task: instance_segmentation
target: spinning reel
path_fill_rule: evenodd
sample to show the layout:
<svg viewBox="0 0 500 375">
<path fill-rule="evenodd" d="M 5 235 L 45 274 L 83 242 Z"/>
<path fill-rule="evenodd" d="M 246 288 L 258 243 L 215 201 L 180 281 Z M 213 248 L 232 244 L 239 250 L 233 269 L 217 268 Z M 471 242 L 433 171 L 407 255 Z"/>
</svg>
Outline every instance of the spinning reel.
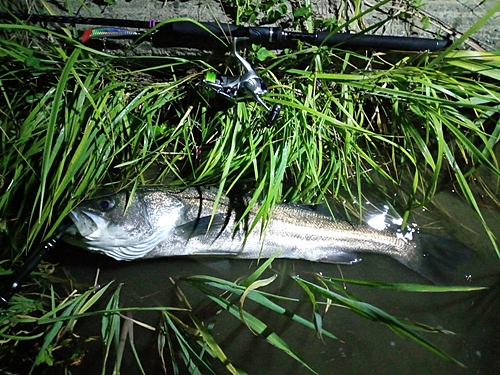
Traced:
<svg viewBox="0 0 500 375">
<path fill-rule="evenodd" d="M 203 81 L 204 85 L 234 103 L 243 100 L 250 99 L 254 99 L 268 111 L 268 116 L 266 126 L 271 127 L 278 118 L 281 108 L 281 104 L 276 104 L 271 108 L 262 100 L 261 95 L 268 93 L 266 83 L 254 72 L 252 65 L 240 55 L 237 50 L 237 41 L 249 39 L 247 38 L 239 38 L 235 37 L 233 44 L 233 53 L 247 72 L 236 76 L 222 76 L 211 72 L 207 73 L 206 77 Z"/>
</svg>

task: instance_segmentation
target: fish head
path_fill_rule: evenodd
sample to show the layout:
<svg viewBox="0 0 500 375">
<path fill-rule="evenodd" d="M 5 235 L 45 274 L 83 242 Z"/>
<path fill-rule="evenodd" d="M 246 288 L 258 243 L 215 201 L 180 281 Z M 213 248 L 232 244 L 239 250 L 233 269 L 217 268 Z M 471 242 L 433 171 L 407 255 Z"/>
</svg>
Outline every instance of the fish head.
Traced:
<svg viewBox="0 0 500 375">
<path fill-rule="evenodd" d="M 90 251 L 102 253 L 118 260 L 131 260 L 146 257 L 149 252 L 166 239 L 177 224 L 183 204 L 180 200 L 164 191 L 146 190 L 142 189 L 136 191 L 131 198 L 129 191 L 123 190 L 116 194 L 85 201 L 69 212 L 69 216 L 75 225 L 69 227 L 63 238 L 67 242 Z"/>
</svg>

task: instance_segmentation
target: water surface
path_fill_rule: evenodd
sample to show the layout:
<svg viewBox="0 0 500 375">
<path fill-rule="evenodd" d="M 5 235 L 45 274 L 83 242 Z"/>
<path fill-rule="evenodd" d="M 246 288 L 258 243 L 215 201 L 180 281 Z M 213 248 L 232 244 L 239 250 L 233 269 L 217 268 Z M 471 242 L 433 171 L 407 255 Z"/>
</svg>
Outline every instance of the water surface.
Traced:
<svg viewBox="0 0 500 375">
<path fill-rule="evenodd" d="M 473 250 L 471 258 L 457 270 L 457 284 L 490 286 L 490 290 L 467 293 L 413 293 L 382 290 L 350 285 L 345 287 L 360 299 L 383 309 L 396 316 L 452 331 L 455 335 L 425 334 L 425 338 L 464 364 L 467 368 L 462 368 L 441 358 L 407 338 L 400 337 L 382 324 L 372 322 L 342 308 L 332 306 L 324 317 L 324 328 L 343 340 L 319 339 L 315 332 L 249 302 L 245 306 L 276 332 L 308 363 L 320 374 L 356 375 L 409 374 L 496 374 L 500 367 L 499 308 L 500 279 L 498 273 L 500 263 L 480 223 L 470 209 L 456 194 L 445 192 L 435 197 L 435 206 L 415 216 L 415 220 L 429 232 L 449 236 L 461 241 Z M 68 246 L 61 261 L 77 283 L 93 285 L 98 271 L 98 283 L 102 285 L 112 280 L 123 285 L 120 306 L 182 306 L 175 294 L 171 278 L 176 280 L 180 277 L 199 274 L 210 275 L 233 281 L 252 272 L 256 267 L 255 262 L 230 260 L 221 261 L 174 258 L 149 260 L 124 263 Z M 214 318 L 216 308 L 208 299 L 184 283 L 180 283 L 181 288 L 203 321 L 216 323 L 214 333 L 215 338 L 235 365 L 250 374 L 310 374 L 295 361 L 252 333 L 229 313 L 225 312 Z M 351 266 L 342 266 L 287 260 L 274 260 L 273 270 L 280 274 L 277 280 L 264 290 L 307 300 L 304 293 L 289 276 L 297 274 L 307 279 L 313 273 L 350 279 L 425 283 L 429 282 L 391 258 L 375 255 L 365 255 L 361 263 Z M 134 340 L 147 374 L 160 373 L 161 365 L 157 351 L 157 334 L 135 325 Z M 102 362 L 102 348 L 95 342 L 79 369 L 98 373 Z M 99 335 L 100 319 L 87 319 L 78 323 L 77 331 Z M 312 316 L 310 302 L 281 304 L 308 319 Z M 154 327 L 159 324 L 159 312 L 134 312 L 133 317 Z M 132 354 L 126 351 L 122 367 L 124 374 L 140 374 Z M 498 217 L 496 210 L 484 208 L 486 219 L 499 236 Z"/>
</svg>

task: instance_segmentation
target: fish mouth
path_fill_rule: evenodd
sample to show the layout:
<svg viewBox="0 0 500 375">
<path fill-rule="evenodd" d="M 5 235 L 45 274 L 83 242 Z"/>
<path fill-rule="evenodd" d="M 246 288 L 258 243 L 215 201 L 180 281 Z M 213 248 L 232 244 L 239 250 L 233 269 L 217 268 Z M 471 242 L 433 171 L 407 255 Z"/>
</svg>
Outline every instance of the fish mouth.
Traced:
<svg viewBox="0 0 500 375">
<path fill-rule="evenodd" d="M 77 208 L 75 208 L 69 212 L 69 216 L 72 221 L 74 225 L 72 225 L 66 230 L 66 234 L 75 236 L 78 235 L 85 237 L 89 236 L 93 233 L 99 230 L 98 221 L 98 216 L 89 212 L 87 212 Z"/>
</svg>

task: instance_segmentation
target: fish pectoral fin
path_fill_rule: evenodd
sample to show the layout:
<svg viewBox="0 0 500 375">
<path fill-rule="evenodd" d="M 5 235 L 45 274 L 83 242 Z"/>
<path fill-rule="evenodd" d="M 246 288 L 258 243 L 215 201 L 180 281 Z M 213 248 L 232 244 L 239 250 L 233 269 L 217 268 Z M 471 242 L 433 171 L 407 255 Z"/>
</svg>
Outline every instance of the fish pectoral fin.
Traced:
<svg viewBox="0 0 500 375">
<path fill-rule="evenodd" d="M 175 228 L 175 233 L 180 237 L 186 240 L 194 237 L 203 236 L 209 234 L 219 233 L 223 231 L 227 224 L 227 214 L 215 214 L 217 215 L 200 217 L 195 220 L 180 225 Z"/>
<path fill-rule="evenodd" d="M 339 252 L 341 253 L 335 253 L 319 259 L 317 260 L 320 262 L 328 263 L 343 264 L 351 265 L 359 262 L 363 259 L 357 254 L 353 253 Z"/>
</svg>

